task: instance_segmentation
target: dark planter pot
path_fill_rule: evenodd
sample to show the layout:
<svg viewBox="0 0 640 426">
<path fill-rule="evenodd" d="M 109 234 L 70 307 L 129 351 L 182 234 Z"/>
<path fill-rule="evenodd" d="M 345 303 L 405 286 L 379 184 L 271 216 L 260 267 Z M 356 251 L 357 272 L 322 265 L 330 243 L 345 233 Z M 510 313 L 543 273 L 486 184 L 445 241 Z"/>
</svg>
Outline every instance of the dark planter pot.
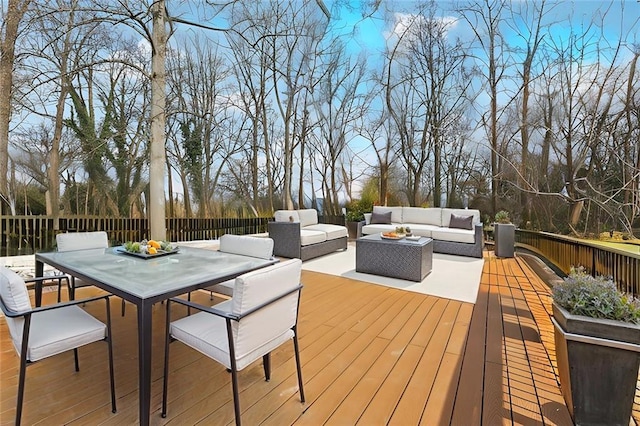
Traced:
<svg viewBox="0 0 640 426">
<path fill-rule="evenodd" d="M 497 257 L 510 258 L 514 257 L 515 237 L 515 225 L 511 224 L 494 223 L 494 252 Z"/>
<path fill-rule="evenodd" d="M 346 225 L 348 232 L 348 237 L 353 240 L 358 238 L 361 233 L 362 222 L 346 221 Z"/>
<path fill-rule="evenodd" d="M 554 302 L 553 307 L 554 331 L 557 363 L 562 393 L 575 425 L 629 425 L 640 364 L 640 326 L 617 321 L 598 319 L 570 314 Z"/>
</svg>

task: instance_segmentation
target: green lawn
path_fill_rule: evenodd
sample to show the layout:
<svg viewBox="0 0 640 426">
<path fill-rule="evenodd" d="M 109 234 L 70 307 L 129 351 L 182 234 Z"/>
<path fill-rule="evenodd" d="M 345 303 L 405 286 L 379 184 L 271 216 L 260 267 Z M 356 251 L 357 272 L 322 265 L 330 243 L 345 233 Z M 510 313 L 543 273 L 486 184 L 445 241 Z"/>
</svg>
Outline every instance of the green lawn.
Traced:
<svg viewBox="0 0 640 426">
<path fill-rule="evenodd" d="M 612 241 L 590 240 L 584 240 L 590 243 L 613 248 L 626 251 L 630 253 L 636 254 L 640 254 L 640 240 L 636 240 L 629 241 Z"/>
</svg>

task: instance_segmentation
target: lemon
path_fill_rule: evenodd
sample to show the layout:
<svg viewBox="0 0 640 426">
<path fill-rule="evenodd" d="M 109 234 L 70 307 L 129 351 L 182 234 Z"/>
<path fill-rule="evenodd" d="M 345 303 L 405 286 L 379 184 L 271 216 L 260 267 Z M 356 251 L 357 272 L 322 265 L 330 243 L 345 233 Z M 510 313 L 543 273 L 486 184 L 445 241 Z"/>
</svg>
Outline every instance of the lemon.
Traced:
<svg viewBox="0 0 640 426">
<path fill-rule="evenodd" d="M 148 253 L 151 254 L 157 254 L 157 249 L 154 247 L 152 246 L 148 248 Z"/>
</svg>

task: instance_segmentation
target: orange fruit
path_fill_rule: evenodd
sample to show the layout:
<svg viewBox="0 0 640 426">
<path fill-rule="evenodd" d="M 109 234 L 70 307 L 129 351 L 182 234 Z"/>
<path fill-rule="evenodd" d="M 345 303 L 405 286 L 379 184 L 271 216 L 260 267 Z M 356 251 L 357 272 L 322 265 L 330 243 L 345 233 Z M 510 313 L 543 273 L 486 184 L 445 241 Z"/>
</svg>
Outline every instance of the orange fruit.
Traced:
<svg viewBox="0 0 640 426">
<path fill-rule="evenodd" d="M 149 240 L 147 245 L 153 248 L 158 249 L 160 248 L 160 243 L 154 240 Z"/>
<path fill-rule="evenodd" d="M 154 247 L 152 246 L 148 248 L 148 253 L 151 254 L 157 254 L 157 249 Z"/>
</svg>

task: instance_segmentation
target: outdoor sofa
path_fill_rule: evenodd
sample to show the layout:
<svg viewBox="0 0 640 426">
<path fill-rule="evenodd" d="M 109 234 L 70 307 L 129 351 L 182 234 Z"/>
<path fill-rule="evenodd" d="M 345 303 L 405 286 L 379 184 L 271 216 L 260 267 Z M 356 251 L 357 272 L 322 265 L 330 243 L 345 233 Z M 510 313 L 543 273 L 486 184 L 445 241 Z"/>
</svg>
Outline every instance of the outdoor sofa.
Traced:
<svg viewBox="0 0 640 426">
<path fill-rule="evenodd" d="M 318 223 L 318 215 L 316 209 L 300 209 L 298 210 L 279 210 L 274 213 L 274 220 L 268 223 L 269 236 L 274 242 L 273 255 L 289 258 L 299 258 L 303 261 L 330 253 L 339 250 L 347 250 L 348 231 L 345 226 Z"/>
<path fill-rule="evenodd" d="M 401 207 L 374 206 L 372 213 L 365 214 L 365 223 L 362 227 L 362 235 L 393 231 L 398 227 L 409 227 L 414 235 L 433 238 L 433 252 L 482 258 L 483 242 L 483 226 L 480 219 L 480 210 L 471 209 Z"/>
</svg>

